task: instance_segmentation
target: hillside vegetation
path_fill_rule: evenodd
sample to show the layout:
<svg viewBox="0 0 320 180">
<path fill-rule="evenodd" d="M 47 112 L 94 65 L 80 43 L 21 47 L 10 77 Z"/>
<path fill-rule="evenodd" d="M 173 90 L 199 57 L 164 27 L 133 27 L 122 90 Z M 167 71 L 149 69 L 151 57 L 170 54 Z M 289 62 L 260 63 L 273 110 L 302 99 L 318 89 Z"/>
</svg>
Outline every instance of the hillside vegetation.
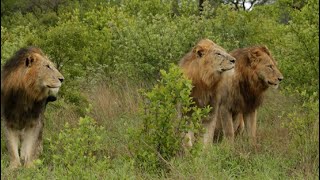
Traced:
<svg viewBox="0 0 320 180">
<path fill-rule="evenodd" d="M 1 133 L 1 179 L 319 179 L 319 2 L 315 0 L 304 1 L 278 0 L 271 3 L 253 6 L 252 10 L 236 10 L 232 4 L 217 3 L 218 1 L 204 1 L 203 10 L 199 12 L 198 1 L 182 0 L 178 1 L 166 0 L 59 0 L 27 1 L 7 0 L 1 2 L 1 66 L 20 48 L 29 45 L 40 47 L 56 65 L 65 78 L 58 100 L 47 105 L 44 133 L 44 152 L 36 162 L 34 168 L 22 168 L 12 171 L 8 169 L 9 161 L 3 133 Z M 182 154 L 179 144 L 180 135 L 175 132 L 192 130 L 198 133 L 202 131 L 198 120 L 207 115 L 208 109 L 193 108 L 193 116 L 187 116 L 193 103 L 189 97 L 191 86 L 190 81 L 184 79 L 176 66 L 179 60 L 202 38 L 209 38 L 229 51 L 238 48 L 262 44 L 268 47 L 277 61 L 278 66 L 284 77 L 279 89 L 267 91 L 265 100 L 258 112 L 258 150 L 254 151 L 245 137 L 239 136 L 236 140 L 234 148 L 229 146 L 226 142 L 217 143 L 207 149 L 202 149 L 201 144 L 197 144 L 188 152 Z M 178 122 L 175 107 L 178 102 L 182 104 L 184 111 Z M 181 126 L 180 122 L 189 122 L 190 126 Z"/>
</svg>

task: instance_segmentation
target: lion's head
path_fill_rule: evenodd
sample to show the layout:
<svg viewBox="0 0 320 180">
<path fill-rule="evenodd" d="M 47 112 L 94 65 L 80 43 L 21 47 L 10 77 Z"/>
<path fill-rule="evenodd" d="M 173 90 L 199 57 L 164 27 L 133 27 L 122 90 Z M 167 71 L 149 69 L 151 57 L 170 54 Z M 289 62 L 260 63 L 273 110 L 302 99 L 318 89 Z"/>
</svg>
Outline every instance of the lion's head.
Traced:
<svg viewBox="0 0 320 180">
<path fill-rule="evenodd" d="M 251 60 L 251 67 L 256 70 L 257 75 L 265 84 L 267 86 L 275 89 L 278 88 L 280 82 L 283 78 L 283 76 L 277 67 L 277 63 L 272 56 L 270 52 L 266 46 L 261 46 L 253 48 L 252 48 L 249 53 L 249 57 Z"/>
<path fill-rule="evenodd" d="M 26 48 L 22 48 L 4 65 L 2 73 L 2 80 L 1 87 L 2 95 L 6 96 L 7 95 L 18 92 L 26 94 L 24 96 L 31 100 L 35 101 L 39 101 L 44 99 L 48 99 L 48 101 L 52 101 L 56 100 L 56 96 L 58 92 L 62 82 L 64 79 L 63 75 L 58 71 L 54 65 L 43 53 L 39 48 L 33 47 Z"/>
<path fill-rule="evenodd" d="M 237 69 L 242 68 L 242 73 L 246 69 L 252 74 L 253 73 L 257 78 L 258 79 L 262 81 L 262 85 L 266 87 L 277 88 L 278 88 L 280 82 L 283 78 L 283 76 L 277 67 L 277 63 L 272 56 L 270 52 L 266 46 L 254 46 L 241 51 L 237 50 L 233 52 L 230 53 L 236 57 L 240 57 L 239 53 L 242 53 L 242 56 L 246 56 L 246 58 L 238 58 L 237 61 L 239 61 L 237 65 L 236 66 Z M 240 59 L 247 61 L 245 63 L 241 63 Z M 243 68 L 240 66 L 245 66 L 250 68 L 248 68 Z M 244 55 L 243 52 L 247 52 Z"/>
<path fill-rule="evenodd" d="M 199 41 L 187 55 L 180 61 L 180 65 L 188 78 L 190 78 L 194 84 L 203 84 L 208 87 L 214 86 L 217 81 L 219 81 L 221 73 L 234 68 L 235 62 L 235 58 L 229 54 L 221 47 L 216 44 L 212 41 L 208 39 L 204 39 Z"/>
</svg>

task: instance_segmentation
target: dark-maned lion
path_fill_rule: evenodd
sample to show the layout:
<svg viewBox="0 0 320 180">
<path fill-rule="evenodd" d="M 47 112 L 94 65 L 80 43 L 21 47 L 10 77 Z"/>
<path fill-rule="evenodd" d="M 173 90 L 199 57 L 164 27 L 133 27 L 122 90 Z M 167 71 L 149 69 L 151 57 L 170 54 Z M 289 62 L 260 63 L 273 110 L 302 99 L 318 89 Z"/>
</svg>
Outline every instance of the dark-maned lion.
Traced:
<svg viewBox="0 0 320 180">
<path fill-rule="evenodd" d="M 217 91 L 219 95 L 219 120 L 222 126 L 224 136 L 233 142 L 235 131 L 241 131 L 244 125 L 248 135 L 251 138 L 251 142 L 256 146 L 256 130 L 257 122 L 256 117 L 257 113 L 257 109 L 262 103 L 264 92 L 270 87 L 277 88 L 280 82 L 283 78 L 283 76 L 277 67 L 277 63 L 266 46 L 256 46 L 247 48 L 233 50 L 230 54 L 236 58 L 236 64 L 233 73 L 225 73 Z"/>
<path fill-rule="evenodd" d="M 32 161 L 37 158 L 42 151 L 42 134 L 44 122 L 43 115 L 47 103 L 56 100 L 56 96 L 64 78 L 60 72 L 56 69 L 54 65 L 43 53 L 39 48 L 33 47 L 26 48 L 23 48 L 16 52 L 15 55 L 8 60 L 3 67 L 1 74 L 1 115 L 3 120 L 5 137 L 10 158 L 10 168 L 16 168 L 21 165 L 20 158 L 26 167 L 32 166 Z M 20 137 L 21 139 L 21 144 L 20 157 L 19 156 L 19 147 Z"/>
<path fill-rule="evenodd" d="M 189 52 L 181 59 L 179 64 L 182 69 L 183 73 L 191 80 L 194 87 L 192 90 L 191 94 L 197 106 L 202 107 L 209 105 L 213 107 L 211 114 L 214 114 L 217 105 L 213 99 L 215 95 L 215 90 L 221 78 L 221 74 L 229 70 L 234 68 L 235 58 L 230 55 L 221 47 L 216 44 L 212 41 L 208 39 L 202 39 L 197 43 L 193 49 Z M 203 120 L 203 124 L 205 129 L 204 140 L 205 145 L 212 142 L 213 134 L 213 130 L 216 122 L 212 115 L 210 117 Z M 187 136 L 189 140 L 187 146 L 192 146 L 192 134 L 190 131 Z"/>
</svg>

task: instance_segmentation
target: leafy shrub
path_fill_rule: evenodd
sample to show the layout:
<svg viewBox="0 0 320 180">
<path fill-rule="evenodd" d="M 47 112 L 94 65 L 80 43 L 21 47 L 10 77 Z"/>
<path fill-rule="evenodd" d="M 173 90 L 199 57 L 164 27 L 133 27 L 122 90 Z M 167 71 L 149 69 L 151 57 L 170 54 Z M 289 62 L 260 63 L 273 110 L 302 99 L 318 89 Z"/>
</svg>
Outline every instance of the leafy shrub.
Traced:
<svg viewBox="0 0 320 180">
<path fill-rule="evenodd" d="M 102 126 L 98 126 L 95 121 L 95 120 L 87 116 L 80 118 L 79 123 L 77 127 L 71 127 L 67 122 L 62 131 L 52 138 L 47 139 L 48 147 L 49 145 L 48 152 L 45 152 L 45 159 L 56 168 L 68 169 L 68 175 L 75 177 L 90 177 L 94 176 L 89 172 L 93 169 L 97 170 L 98 169 L 104 170 L 108 168 L 109 161 L 106 155 L 107 153 L 105 152 L 106 146 L 104 139 L 105 139 L 105 130 Z"/>
<path fill-rule="evenodd" d="M 287 40 L 284 46 L 286 50 L 283 55 L 283 61 L 287 63 L 283 65 L 286 74 L 287 80 L 286 84 L 287 84 L 294 89 L 301 91 L 307 90 L 306 91 L 310 96 L 315 92 L 319 91 L 319 37 L 319 13 L 311 13 L 314 12 L 319 12 L 319 1 L 315 0 L 312 0 L 307 2 L 305 6 L 299 11 L 291 11 L 292 20 L 289 23 L 286 30 L 287 32 L 285 37 Z"/>
<path fill-rule="evenodd" d="M 167 0 L 162 1 L 156 0 L 142 0 L 142 3 L 141 0 L 124 0 L 123 4 L 124 4 L 122 8 L 126 11 L 131 14 L 140 14 L 148 16 L 152 15 L 161 14 L 170 14 L 171 8 L 171 2 Z"/>
<path fill-rule="evenodd" d="M 301 167 L 298 168 L 304 168 L 308 171 L 315 171 L 319 166 L 319 101 L 316 92 L 313 96 L 309 97 L 305 91 L 301 93 L 301 96 L 304 96 L 306 99 L 301 107 L 295 107 L 296 111 L 291 112 L 288 114 L 289 122 L 283 125 L 289 129 L 289 133 L 291 140 L 290 146 L 293 152 L 296 156 L 295 160 L 297 165 Z"/>
<path fill-rule="evenodd" d="M 195 106 L 190 95 L 192 88 L 191 81 L 186 79 L 183 75 L 179 67 L 172 65 L 168 72 L 161 70 L 161 74 L 162 78 L 156 86 L 149 92 L 145 93 L 146 102 L 142 105 L 142 111 L 143 127 L 136 133 L 134 143 L 132 147 L 135 152 L 135 157 L 137 165 L 140 167 L 154 172 L 163 169 L 169 169 L 168 164 L 170 160 L 182 152 L 182 146 L 185 134 L 189 131 L 194 131 L 196 140 L 200 137 L 198 134 L 202 132 L 201 119 L 208 115 L 210 108 L 208 107 L 202 109 Z M 199 146 L 195 145 L 191 150 L 196 150 Z"/>
<path fill-rule="evenodd" d="M 29 30 L 29 26 L 17 26 L 13 28 L 8 29 L 8 28 L 1 26 L 1 64 L 3 64 L 12 56 L 13 56 L 16 51 L 23 47 L 27 45 L 29 40 L 33 38 L 36 30 L 30 29 Z"/>
</svg>

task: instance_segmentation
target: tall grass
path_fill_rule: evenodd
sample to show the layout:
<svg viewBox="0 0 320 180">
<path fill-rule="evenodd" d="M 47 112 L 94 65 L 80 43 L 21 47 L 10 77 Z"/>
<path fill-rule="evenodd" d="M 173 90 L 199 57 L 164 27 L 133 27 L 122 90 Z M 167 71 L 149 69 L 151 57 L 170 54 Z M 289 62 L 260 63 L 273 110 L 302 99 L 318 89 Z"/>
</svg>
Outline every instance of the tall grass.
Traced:
<svg viewBox="0 0 320 180">
<path fill-rule="evenodd" d="M 102 122 L 110 120 L 111 121 L 117 119 L 124 114 L 134 114 L 138 111 L 139 103 L 142 99 L 141 95 L 139 93 L 139 87 L 134 87 L 129 85 L 129 84 L 126 80 L 121 87 L 116 88 L 112 87 L 105 82 L 99 84 L 88 92 L 86 95 L 93 107 L 92 112 L 93 117 L 99 122 Z"/>
</svg>

